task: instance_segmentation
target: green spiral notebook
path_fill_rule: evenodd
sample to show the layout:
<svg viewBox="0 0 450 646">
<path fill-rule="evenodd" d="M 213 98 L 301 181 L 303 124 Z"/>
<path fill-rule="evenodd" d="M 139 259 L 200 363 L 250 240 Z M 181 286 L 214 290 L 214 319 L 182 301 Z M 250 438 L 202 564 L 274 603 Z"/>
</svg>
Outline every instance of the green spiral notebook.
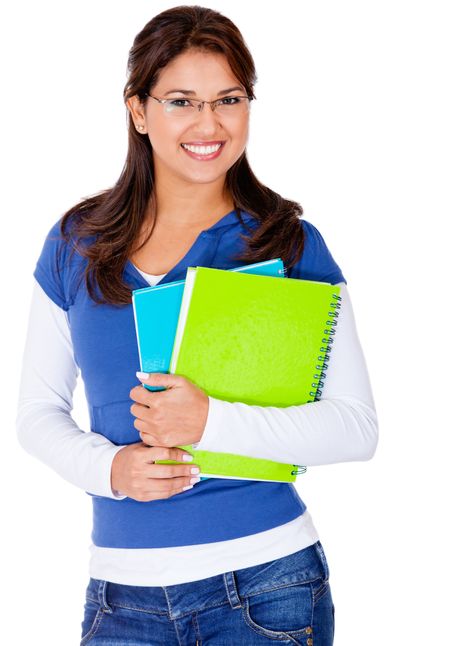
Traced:
<svg viewBox="0 0 450 646">
<path fill-rule="evenodd" d="M 202 267 L 188 269 L 169 372 L 183 375 L 215 398 L 258 405 L 283 407 L 316 401 L 320 396 L 340 304 L 340 287 L 323 282 L 237 273 Z M 231 454 L 216 454 L 198 451 L 198 462 L 202 475 L 208 475 L 209 464 L 212 477 L 232 477 L 238 468 L 236 460 L 243 466 L 245 459 L 246 474 L 252 476 L 253 458 Z M 286 465 L 286 482 L 293 481 L 298 471 L 292 470 L 294 465 Z M 215 466 L 211 461 L 214 455 L 223 455 L 219 473 L 214 473 Z M 195 461 L 197 457 L 194 444 L 181 447 L 192 453 Z"/>
</svg>

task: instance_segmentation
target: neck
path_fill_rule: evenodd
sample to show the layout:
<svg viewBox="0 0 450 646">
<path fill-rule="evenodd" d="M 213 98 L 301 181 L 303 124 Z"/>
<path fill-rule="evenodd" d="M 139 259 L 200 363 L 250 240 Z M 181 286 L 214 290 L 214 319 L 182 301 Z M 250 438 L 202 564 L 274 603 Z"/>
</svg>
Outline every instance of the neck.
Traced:
<svg viewBox="0 0 450 646">
<path fill-rule="evenodd" d="M 206 184 L 186 184 L 182 186 L 174 186 L 173 183 L 156 182 L 155 189 L 156 216 L 158 224 L 170 228 L 201 228 L 212 224 L 234 209 L 233 197 L 225 190 L 223 178 L 219 181 Z"/>
</svg>

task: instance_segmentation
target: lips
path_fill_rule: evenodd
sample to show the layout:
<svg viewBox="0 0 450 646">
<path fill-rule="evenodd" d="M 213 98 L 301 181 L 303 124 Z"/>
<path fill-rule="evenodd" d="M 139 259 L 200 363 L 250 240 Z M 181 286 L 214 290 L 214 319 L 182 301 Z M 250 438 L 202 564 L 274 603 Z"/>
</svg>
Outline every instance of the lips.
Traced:
<svg viewBox="0 0 450 646">
<path fill-rule="evenodd" d="M 216 159 L 221 153 L 224 147 L 225 142 L 215 141 L 217 142 L 211 142 L 193 143 L 185 144 L 191 146 L 202 146 L 202 147 L 218 145 L 219 143 L 219 147 L 217 150 L 207 154 L 203 153 L 197 153 L 189 150 L 181 143 L 181 147 L 187 155 L 193 159 L 200 161 L 208 161 Z"/>
</svg>

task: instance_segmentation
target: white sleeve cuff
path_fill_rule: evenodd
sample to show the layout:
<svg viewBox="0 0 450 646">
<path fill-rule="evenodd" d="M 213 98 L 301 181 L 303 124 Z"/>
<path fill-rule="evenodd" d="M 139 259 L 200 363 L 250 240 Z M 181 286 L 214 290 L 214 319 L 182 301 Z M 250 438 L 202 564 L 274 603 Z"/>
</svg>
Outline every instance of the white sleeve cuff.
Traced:
<svg viewBox="0 0 450 646">
<path fill-rule="evenodd" d="M 202 437 L 200 441 L 192 445 L 194 449 L 202 451 L 212 451 L 216 450 L 215 447 L 220 440 L 219 436 L 224 425 L 226 412 L 225 407 L 226 402 L 216 399 L 208 395 L 209 405 L 207 419 Z"/>
<path fill-rule="evenodd" d="M 112 488 L 111 479 L 112 464 L 115 456 L 123 447 L 122 445 L 118 446 L 113 445 L 104 451 L 102 455 L 98 456 L 98 477 L 92 478 L 91 488 L 88 491 L 97 495 L 121 500 L 127 497 L 127 496 Z"/>
</svg>

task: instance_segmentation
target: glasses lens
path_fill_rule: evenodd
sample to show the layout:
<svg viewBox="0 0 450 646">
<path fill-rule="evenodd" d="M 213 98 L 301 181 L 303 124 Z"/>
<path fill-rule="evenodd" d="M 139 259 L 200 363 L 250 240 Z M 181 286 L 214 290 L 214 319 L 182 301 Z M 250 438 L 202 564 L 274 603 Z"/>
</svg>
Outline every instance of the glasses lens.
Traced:
<svg viewBox="0 0 450 646">
<path fill-rule="evenodd" d="M 248 112 L 250 103 L 249 99 L 245 97 L 226 97 L 220 100 L 216 105 L 216 112 L 221 115 L 226 116 L 242 115 Z"/>
<path fill-rule="evenodd" d="M 164 104 L 166 113 L 172 116 L 186 116 L 195 114 L 198 109 L 197 105 L 193 103 L 187 99 L 171 99 Z"/>
<path fill-rule="evenodd" d="M 187 99 L 171 99 L 164 104 L 164 111 L 172 117 L 185 117 L 190 114 L 191 115 L 195 114 L 195 111 L 198 110 L 197 106 L 192 103 Z"/>
</svg>

